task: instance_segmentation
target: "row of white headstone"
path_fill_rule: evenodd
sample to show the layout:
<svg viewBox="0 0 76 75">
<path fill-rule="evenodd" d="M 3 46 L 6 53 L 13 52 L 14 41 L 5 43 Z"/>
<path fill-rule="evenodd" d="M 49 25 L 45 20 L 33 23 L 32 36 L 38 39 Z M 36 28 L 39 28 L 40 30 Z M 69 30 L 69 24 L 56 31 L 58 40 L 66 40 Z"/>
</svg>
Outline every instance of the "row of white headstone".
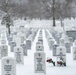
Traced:
<svg viewBox="0 0 76 75">
<path fill-rule="evenodd" d="M 37 30 L 35 31 L 36 32 L 29 35 L 29 37 L 26 39 L 26 41 L 24 40 L 21 42 L 21 38 L 20 37 L 21 34 L 18 34 L 17 37 L 16 36 L 14 37 L 15 40 L 12 42 L 11 43 L 16 43 L 16 46 L 14 44 L 12 48 L 14 49 L 14 55 L 15 55 L 16 61 L 17 64 L 24 64 L 24 55 L 26 55 L 27 56 L 27 51 L 28 49 L 31 49 L 32 42 L 33 42 L 36 35 Z M 14 48 L 13 47 L 14 47 Z"/>
<path fill-rule="evenodd" d="M 64 37 L 63 39 L 61 38 L 59 42 L 59 44 L 57 44 L 56 41 L 55 43 L 53 39 L 55 38 L 53 38 L 49 35 L 47 31 L 45 31 L 46 37 L 49 44 L 49 46 L 51 46 L 50 50 L 51 49 L 53 53 L 53 57 L 54 55 L 57 59 L 57 66 L 63 66 L 65 65 L 61 65 L 60 62 L 63 62 L 66 66 L 66 49 L 64 45 Z M 50 42 L 53 41 L 52 43 Z"/>
<path fill-rule="evenodd" d="M 48 44 L 49 48 L 49 50 L 52 50 L 53 49 L 53 45 L 57 42 L 55 42 L 53 37 L 50 36 L 47 30 L 45 30 L 45 32 Z"/>
<path fill-rule="evenodd" d="M 0 48 L 1 46 L 0 51 L 0 58 L 2 58 L 2 75 L 16 75 L 16 63 L 20 64 L 24 64 L 23 49 L 20 45 L 21 45 L 21 41 L 20 37 L 17 36 L 17 38 L 15 35 L 13 39 L 15 39 L 14 42 L 16 42 L 16 47 L 14 48 L 14 52 L 15 58 L 6 57 L 8 56 L 8 47 L 6 43 L 7 42 L 3 43 L 5 42 L 3 41 L 7 41 L 5 36 L 7 35 L 3 32 L 2 34 L 4 35 L 1 35 L 1 43 Z M 36 52 L 34 54 L 34 63 L 35 73 L 46 73 L 46 61 L 45 57 L 46 59 L 46 54 L 44 52 L 43 39 L 42 35 L 42 31 L 40 31 L 38 39 L 38 42 L 36 44 Z M 56 50 L 57 63 L 59 63 L 56 65 L 60 66 L 59 62 L 62 62 L 59 60 L 63 60 L 66 65 L 66 47 L 64 45 L 64 40 L 62 37 L 59 42 L 59 45 Z M 76 57 L 76 42 L 75 40 L 73 49 L 74 55 L 74 60 Z M 36 34 L 35 35 L 36 37 Z"/>
<path fill-rule="evenodd" d="M 75 39 L 73 46 L 73 60 L 76 60 L 76 41 Z"/>
<path fill-rule="evenodd" d="M 23 34 L 13 35 L 13 39 L 12 37 L 13 40 L 11 40 L 10 45 L 13 44 L 12 46 L 14 46 L 10 49 L 14 48 L 13 49 L 12 51 L 14 52 L 14 58 L 12 58 L 8 57 L 8 50 L 7 39 L 10 40 L 8 39 L 9 37 L 10 36 L 7 37 L 6 32 L 7 31 L 5 31 L 1 33 L 1 37 L 0 44 L 1 42 L 0 47 L 0 59 L 2 59 L 2 63 L 1 61 L 2 65 L 2 75 L 16 75 L 16 63 L 19 64 L 24 64 L 24 56 L 23 52 L 24 54 L 23 49 L 21 46 L 21 44 L 24 48 L 25 47 L 25 45 L 24 47 L 25 43 L 23 40 L 21 43 L 21 40 L 20 35 L 21 35 Z M 33 33 L 31 37 L 29 40 L 31 40 L 32 37 L 32 40 L 34 40 L 35 37 L 38 30 L 37 28 Z M 10 41 L 8 41 L 8 42 L 9 42 Z M 24 50 L 25 50 L 26 49 L 24 49 Z M 31 42 L 32 42 L 32 41 L 31 41 Z"/>
<path fill-rule="evenodd" d="M 56 56 L 59 62 L 59 58 L 63 57 L 65 63 L 66 61 L 66 53 L 71 53 L 72 46 L 73 48 L 73 59 L 76 60 L 76 50 L 75 46 L 76 48 L 75 42 L 76 44 L 76 39 L 73 43 L 73 38 L 71 37 L 69 37 L 63 33 L 62 32 L 62 36 L 59 41 L 59 44 L 53 44 L 52 48 L 51 48 L 53 51 L 53 56 Z M 48 34 L 45 30 L 47 41 L 48 40 L 51 40 L 49 38 L 51 37 L 48 35 Z M 51 45 L 50 43 L 49 47 Z M 49 37 L 48 38 L 47 36 L 49 36 Z M 53 39 L 52 38 L 52 40 L 53 40 Z M 48 42 L 49 42 L 50 41 L 48 41 Z"/>
<path fill-rule="evenodd" d="M 0 42 L 0 59 L 6 56 L 8 56 L 8 49 L 6 36 L 5 30 L 4 29 L 1 33 Z"/>
<path fill-rule="evenodd" d="M 38 42 L 36 44 L 36 52 L 34 54 L 34 69 L 35 73 L 42 73 L 46 74 L 46 58 L 45 60 L 46 56 L 44 50 L 43 41 L 42 34 L 42 30 L 40 30 L 39 37 L 38 38 Z"/>
<path fill-rule="evenodd" d="M 0 52 L 1 66 L 1 75 L 16 75 L 16 63 L 14 58 L 12 58 L 8 57 L 8 48 L 6 34 L 6 28 L 4 27 L 2 27 L 3 29 L 0 34 Z"/>
</svg>

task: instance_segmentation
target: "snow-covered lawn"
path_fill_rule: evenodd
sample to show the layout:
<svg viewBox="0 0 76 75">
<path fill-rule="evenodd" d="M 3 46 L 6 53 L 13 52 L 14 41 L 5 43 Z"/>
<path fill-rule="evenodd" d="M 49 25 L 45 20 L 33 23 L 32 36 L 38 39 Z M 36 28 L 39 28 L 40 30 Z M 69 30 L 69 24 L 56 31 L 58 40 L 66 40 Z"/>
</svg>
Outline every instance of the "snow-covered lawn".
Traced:
<svg viewBox="0 0 76 75">
<path fill-rule="evenodd" d="M 32 45 L 32 49 L 30 50 L 28 50 L 28 56 L 25 56 L 24 59 L 24 65 L 20 65 L 18 64 L 16 65 L 16 69 L 17 75 L 44 75 L 41 73 L 37 74 L 39 73 L 34 73 L 34 52 L 37 50 L 35 49 L 36 43 L 38 39 L 39 31 L 36 37 L 35 40 Z M 46 75 L 76 75 L 76 61 L 73 60 L 73 56 L 71 52 L 70 54 L 67 54 L 67 66 L 65 67 L 59 67 L 55 66 L 55 68 L 52 64 L 46 63 L 47 64 L 46 67 Z M 45 36 L 44 29 L 43 31 L 43 35 L 44 45 L 43 43 L 44 47 L 44 51 L 46 54 L 46 60 L 48 56 L 49 57 L 50 57 L 54 59 L 54 61 L 56 61 L 56 57 L 53 57 L 52 54 L 52 50 L 49 50 L 49 49 L 46 37 Z M 14 54 L 9 51 L 9 55 L 10 57 L 14 57 Z M 1 73 L 1 65 L 0 66 L 0 75 Z M 1 64 L 1 61 L 0 63 Z"/>
<path fill-rule="evenodd" d="M 36 48 L 36 42 L 37 42 L 40 30 L 39 30 L 33 43 L 32 46 L 31 50 L 28 50 L 28 56 L 25 56 L 24 59 L 24 65 L 17 64 L 16 67 L 16 75 L 43 75 L 45 74 L 39 73 L 34 73 L 34 53 L 36 50 L 35 46 Z M 66 54 L 67 62 L 67 66 L 65 67 L 61 67 L 53 66 L 52 64 L 46 63 L 46 75 L 76 75 L 76 61 L 74 60 L 73 59 L 73 51 L 71 48 L 71 53 L 67 54 L 69 53 Z M 16 25 L 27 25 L 32 27 L 36 27 L 34 26 L 41 28 L 47 28 L 52 27 L 49 25 L 52 25 L 52 21 L 48 20 L 49 21 L 42 20 L 41 22 L 40 20 L 36 21 L 37 20 L 28 21 L 18 20 L 20 21 L 16 21 L 15 24 Z M 52 52 L 52 50 L 49 50 L 49 48 L 47 40 L 45 36 L 45 29 L 42 29 L 43 37 L 44 52 L 46 53 L 46 60 L 48 56 L 49 57 L 54 59 L 54 61 L 56 61 L 56 57 L 53 57 Z M 11 53 L 10 50 L 10 46 L 9 48 L 9 55 L 10 57 L 14 57 L 14 53 Z M 0 61 L 0 75 L 1 75 L 1 69 L 2 71 L 1 66 L 1 58 Z M 65 24 L 69 23 L 66 21 L 68 20 L 64 21 L 64 25 Z M 72 24 L 76 24 L 76 23 L 72 23 L 70 26 L 70 28 Z M 49 32 L 48 30 L 48 32 L 50 35 L 51 36 L 52 36 Z"/>
</svg>

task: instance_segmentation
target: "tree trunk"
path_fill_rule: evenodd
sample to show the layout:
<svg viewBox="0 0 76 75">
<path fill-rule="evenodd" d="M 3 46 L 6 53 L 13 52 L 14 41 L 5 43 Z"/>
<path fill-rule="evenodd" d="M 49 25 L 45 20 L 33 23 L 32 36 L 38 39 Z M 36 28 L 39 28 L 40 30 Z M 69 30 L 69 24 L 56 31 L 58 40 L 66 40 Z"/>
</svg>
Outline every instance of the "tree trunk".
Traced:
<svg viewBox="0 0 76 75">
<path fill-rule="evenodd" d="M 55 24 L 55 0 L 53 0 L 53 27 L 57 26 Z"/>
<path fill-rule="evenodd" d="M 10 27 L 9 25 L 8 30 L 9 36 L 10 34 Z"/>
<path fill-rule="evenodd" d="M 57 26 L 55 24 L 55 17 L 53 15 L 53 27 Z"/>
<path fill-rule="evenodd" d="M 61 27 L 63 27 L 62 17 L 60 16 Z"/>
</svg>

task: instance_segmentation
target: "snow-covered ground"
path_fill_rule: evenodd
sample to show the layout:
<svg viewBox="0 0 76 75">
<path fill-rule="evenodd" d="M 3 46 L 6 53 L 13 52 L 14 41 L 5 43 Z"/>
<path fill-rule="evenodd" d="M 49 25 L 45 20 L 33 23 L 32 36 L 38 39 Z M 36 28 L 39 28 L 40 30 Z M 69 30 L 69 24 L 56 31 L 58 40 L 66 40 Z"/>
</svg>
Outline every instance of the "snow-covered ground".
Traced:
<svg viewBox="0 0 76 75">
<path fill-rule="evenodd" d="M 24 65 L 20 65 L 20 64 L 18 64 L 16 65 L 16 75 L 44 75 L 43 73 L 34 73 L 34 52 L 36 51 L 36 43 L 38 39 L 39 34 L 40 30 L 38 32 L 32 45 L 32 47 L 31 50 L 28 50 L 28 56 L 26 56 L 24 57 Z M 73 60 L 73 53 L 72 52 L 74 51 L 71 49 L 71 53 L 68 54 L 67 52 L 66 57 L 67 58 L 67 66 L 66 67 L 57 67 L 57 66 L 54 66 L 52 64 L 46 63 L 46 75 L 76 75 L 76 61 L 75 60 Z M 43 45 L 44 45 L 44 51 L 46 53 L 46 59 L 47 59 L 47 57 L 53 58 L 55 62 L 56 61 L 56 57 L 53 57 L 53 55 L 52 55 L 52 50 L 49 50 L 49 46 L 48 46 L 48 43 L 46 37 L 45 37 L 45 29 L 42 29 L 42 33 L 43 33 Z M 44 20 L 42 21 L 43 25 L 41 24 L 41 21 L 37 21 L 35 22 L 35 21 L 31 21 L 31 23 L 30 23 L 30 21 L 29 22 L 27 22 L 26 21 L 24 22 L 24 21 L 20 21 L 20 22 L 18 21 L 16 24 L 18 25 L 19 24 L 20 25 L 20 24 L 23 24 L 24 25 L 24 24 L 27 24 L 28 25 L 28 23 L 30 23 L 29 25 L 31 24 L 32 26 L 35 26 L 35 25 L 37 26 L 37 25 L 40 25 L 39 27 L 41 27 L 41 25 L 42 25 L 43 28 L 43 25 L 46 25 L 44 26 L 46 28 L 48 23 L 48 27 L 49 27 L 49 25 L 51 25 L 51 22 L 49 20 L 50 24 Z M 9 55 L 10 57 L 14 57 L 14 53 L 12 53 L 10 52 L 10 47 L 9 47 Z M 1 75 L 1 71 L 2 69 L 1 69 L 1 59 L 0 59 L 0 75 Z M 49 33 L 49 30 L 48 33 L 50 34 L 51 37 L 53 36 Z"/>
<path fill-rule="evenodd" d="M 37 74 L 39 73 L 34 73 L 34 52 L 37 50 L 35 48 L 37 40 L 38 40 L 39 30 L 36 36 L 35 40 L 32 45 L 32 49 L 30 50 L 28 50 L 28 56 L 25 56 L 24 59 L 24 65 L 20 65 L 18 64 L 16 65 L 16 69 L 17 75 L 26 75 L 24 74 L 29 75 L 44 75 L 41 73 Z M 47 64 L 46 67 L 46 75 L 52 75 L 50 74 L 55 75 L 76 75 L 76 71 L 75 73 L 76 69 L 76 61 L 74 61 L 72 55 L 73 57 L 72 53 L 68 54 L 67 55 L 67 66 L 65 67 L 59 67 L 55 66 L 55 68 L 52 64 L 46 63 Z M 52 54 L 52 50 L 49 50 L 49 49 L 46 37 L 45 36 L 44 29 L 43 31 L 43 35 L 44 45 L 43 43 L 44 47 L 44 51 L 46 54 L 46 58 L 49 57 L 53 58 L 54 60 L 55 61 L 56 61 L 56 57 L 53 57 Z M 10 57 L 14 57 L 14 54 L 9 51 L 9 55 Z M 0 74 L 1 72 L 1 66 L 0 68 Z M 1 61 L 0 63 L 1 65 Z"/>
</svg>

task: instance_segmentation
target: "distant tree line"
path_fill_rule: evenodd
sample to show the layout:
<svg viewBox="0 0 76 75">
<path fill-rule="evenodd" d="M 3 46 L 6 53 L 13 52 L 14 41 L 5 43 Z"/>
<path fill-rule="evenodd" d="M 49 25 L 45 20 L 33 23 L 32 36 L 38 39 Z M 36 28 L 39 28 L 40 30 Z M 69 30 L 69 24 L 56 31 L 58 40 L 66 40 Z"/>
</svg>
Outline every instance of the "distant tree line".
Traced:
<svg viewBox="0 0 76 75">
<path fill-rule="evenodd" d="M 13 17 L 23 18 L 24 16 L 25 20 L 27 18 L 32 18 L 30 19 L 35 18 L 44 19 L 42 18 L 48 19 L 52 18 L 53 14 L 53 7 L 52 9 L 53 5 L 53 0 L 28 0 L 28 1 L 27 5 L 26 3 L 22 3 L 21 4 L 21 0 L 19 0 L 20 2 L 16 3 L 11 0 L 0 0 L 1 1 L 0 4 L 0 10 L 5 11 L 3 12 L 7 12 L 8 11 L 11 15 Z M 56 19 L 58 19 L 63 18 L 61 19 L 67 18 L 71 18 L 71 17 L 75 18 L 76 16 L 76 10 L 75 12 L 76 6 L 76 0 L 55 0 L 55 15 Z M 5 2 L 8 1 L 8 3 Z"/>
</svg>

